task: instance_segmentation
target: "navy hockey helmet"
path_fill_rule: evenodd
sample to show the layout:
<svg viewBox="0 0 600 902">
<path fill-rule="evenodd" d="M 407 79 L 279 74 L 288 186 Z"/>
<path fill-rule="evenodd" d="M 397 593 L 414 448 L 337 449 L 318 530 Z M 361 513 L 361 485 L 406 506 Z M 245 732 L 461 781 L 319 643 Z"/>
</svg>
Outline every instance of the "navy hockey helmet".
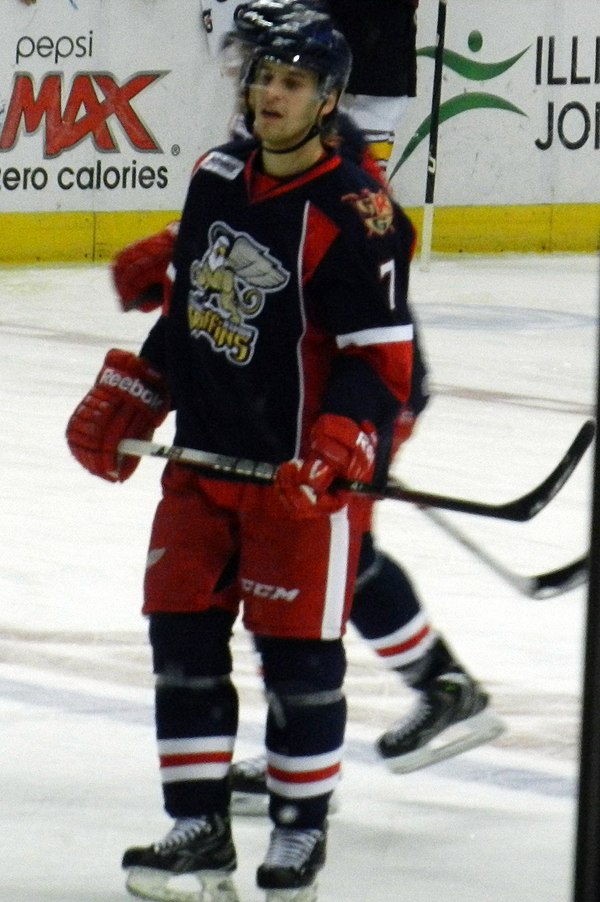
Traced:
<svg viewBox="0 0 600 902">
<path fill-rule="evenodd" d="M 285 15 L 289 13 L 291 8 L 294 4 L 294 0 L 254 0 L 254 2 L 240 6 L 234 13 L 234 29 L 227 34 L 225 41 L 238 40 L 256 46 L 264 33 Z"/>
<path fill-rule="evenodd" d="M 309 10 L 326 14 L 327 8 L 324 4 L 324 0 L 254 0 L 238 7 L 234 13 L 234 29 L 228 33 L 225 40 L 240 40 L 256 45 L 269 29 L 292 15 Z"/>
<path fill-rule="evenodd" d="M 352 65 L 352 55 L 345 38 L 335 27 L 331 19 L 317 0 L 256 0 L 238 14 L 233 36 L 243 43 L 252 47 L 247 67 L 242 79 L 243 86 L 248 87 L 252 82 L 258 62 L 265 58 L 275 59 L 285 64 L 313 71 L 317 76 L 321 95 L 325 97 L 332 91 L 342 93 L 346 86 Z"/>
</svg>

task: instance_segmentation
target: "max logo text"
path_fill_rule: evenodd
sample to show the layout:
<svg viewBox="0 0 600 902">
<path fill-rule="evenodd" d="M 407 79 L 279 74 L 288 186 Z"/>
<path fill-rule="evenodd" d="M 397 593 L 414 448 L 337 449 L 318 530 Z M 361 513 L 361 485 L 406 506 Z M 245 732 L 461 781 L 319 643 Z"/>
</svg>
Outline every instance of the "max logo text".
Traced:
<svg viewBox="0 0 600 902">
<path fill-rule="evenodd" d="M 132 105 L 134 98 L 167 73 L 158 71 L 135 74 L 121 85 L 112 74 L 87 72 L 74 75 L 66 100 L 62 75 L 58 73 L 46 74 L 36 92 L 31 74 L 23 73 L 16 75 L 0 138 L 0 152 L 11 150 L 16 144 L 21 128 L 28 134 L 36 133 L 45 123 L 44 154 L 46 158 L 55 157 L 90 137 L 96 150 L 102 153 L 119 152 L 111 127 L 117 121 L 131 146 L 140 152 L 161 152 L 161 148 Z"/>
</svg>

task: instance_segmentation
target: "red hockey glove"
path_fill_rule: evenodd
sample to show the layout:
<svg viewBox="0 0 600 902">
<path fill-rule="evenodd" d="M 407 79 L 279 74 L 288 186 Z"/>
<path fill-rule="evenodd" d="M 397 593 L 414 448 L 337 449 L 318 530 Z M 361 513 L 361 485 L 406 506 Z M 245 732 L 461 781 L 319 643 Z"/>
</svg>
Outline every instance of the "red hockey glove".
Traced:
<svg viewBox="0 0 600 902">
<path fill-rule="evenodd" d="M 114 259 L 111 266 L 113 280 L 121 308 L 126 312 L 133 309 L 149 312 L 162 305 L 163 301 L 166 270 L 171 261 L 179 224 L 173 221 L 161 232 L 127 246 Z"/>
<path fill-rule="evenodd" d="M 83 467 L 93 474 L 112 482 L 123 482 L 131 476 L 139 462 L 139 458 L 118 455 L 117 448 L 122 438 L 150 439 L 154 431 L 164 420 L 169 410 L 168 398 L 164 378 L 147 363 L 130 352 L 112 349 L 108 353 L 95 384 L 75 410 L 69 421 L 66 432 L 67 443 L 73 455 Z"/>
<path fill-rule="evenodd" d="M 278 468 L 275 485 L 283 502 L 296 516 L 306 517 L 337 511 L 347 502 L 343 494 L 329 494 L 328 490 L 336 478 L 351 481 L 368 481 L 373 475 L 377 437 L 374 427 L 370 424 L 363 423 L 361 428 L 352 419 L 332 414 L 325 414 L 320 416 L 312 428 L 308 453 L 304 461 L 288 461 Z"/>
</svg>

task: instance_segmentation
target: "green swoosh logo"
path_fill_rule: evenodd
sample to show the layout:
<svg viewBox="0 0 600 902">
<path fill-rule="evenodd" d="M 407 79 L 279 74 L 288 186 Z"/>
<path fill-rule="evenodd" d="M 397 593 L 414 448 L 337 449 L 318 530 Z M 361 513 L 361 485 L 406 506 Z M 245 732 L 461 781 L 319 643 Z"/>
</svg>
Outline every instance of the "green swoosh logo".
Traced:
<svg viewBox="0 0 600 902">
<path fill-rule="evenodd" d="M 462 113 L 470 110 L 487 108 L 507 111 L 526 116 L 525 112 L 503 98 L 496 95 L 480 92 L 471 92 L 461 94 L 442 103 L 439 110 L 439 120 L 440 124 Z M 431 116 L 428 116 L 417 129 L 405 148 L 401 157 L 394 168 L 389 178 L 393 178 L 400 167 L 413 152 L 416 148 L 429 134 L 431 121 Z"/>
<path fill-rule="evenodd" d="M 494 63 L 481 63 L 465 57 L 451 50 L 444 50 L 443 55 L 444 65 L 469 80 L 482 81 L 494 78 L 504 73 L 510 68 L 530 49 L 530 45 L 511 58 Z M 417 51 L 417 56 L 435 58 L 436 47 L 429 46 Z"/>
</svg>

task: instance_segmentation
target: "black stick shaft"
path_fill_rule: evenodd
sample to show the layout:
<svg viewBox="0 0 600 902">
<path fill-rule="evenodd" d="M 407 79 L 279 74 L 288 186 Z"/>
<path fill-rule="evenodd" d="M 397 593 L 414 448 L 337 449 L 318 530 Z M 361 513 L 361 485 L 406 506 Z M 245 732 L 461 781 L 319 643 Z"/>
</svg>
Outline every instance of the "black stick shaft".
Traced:
<svg viewBox="0 0 600 902">
<path fill-rule="evenodd" d="M 522 522 L 530 519 L 548 504 L 572 474 L 595 435 L 595 422 L 589 419 L 582 426 L 567 451 L 553 470 L 541 483 L 525 494 L 505 503 L 498 504 L 431 493 L 409 488 L 393 478 L 384 487 L 375 487 L 369 484 L 340 482 L 333 484 L 335 488 L 369 496 L 376 500 L 392 499 L 429 507 L 433 507 L 475 515 Z M 119 443 L 119 453 L 137 456 L 148 456 L 157 457 L 196 467 L 208 475 L 217 474 L 239 480 L 265 484 L 274 481 L 278 466 L 267 462 L 260 462 L 177 446 L 162 445 L 133 439 L 125 439 Z"/>
<path fill-rule="evenodd" d="M 437 39 L 434 69 L 431 116 L 425 200 L 426 204 L 433 204 L 434 200 L 437 165 L 437 159 L 438 137 L 443 65 L 443 58 L 445 39 L 447 0 L 439 0 L 437 28 Z"/>
<path fill-rule="evenodd" d="M 434 69 L 428 157 L 423 223 L 421 241 L 421 268 L 426 271 L 429 269 L 433 238 L 433 222 L 435 187 L 437 167 L 439 118 L 440 112 L 443 64 L 446 22 L 447 0 L 439 0 L 438 10 L 437 35 Z"/>
</svg>

